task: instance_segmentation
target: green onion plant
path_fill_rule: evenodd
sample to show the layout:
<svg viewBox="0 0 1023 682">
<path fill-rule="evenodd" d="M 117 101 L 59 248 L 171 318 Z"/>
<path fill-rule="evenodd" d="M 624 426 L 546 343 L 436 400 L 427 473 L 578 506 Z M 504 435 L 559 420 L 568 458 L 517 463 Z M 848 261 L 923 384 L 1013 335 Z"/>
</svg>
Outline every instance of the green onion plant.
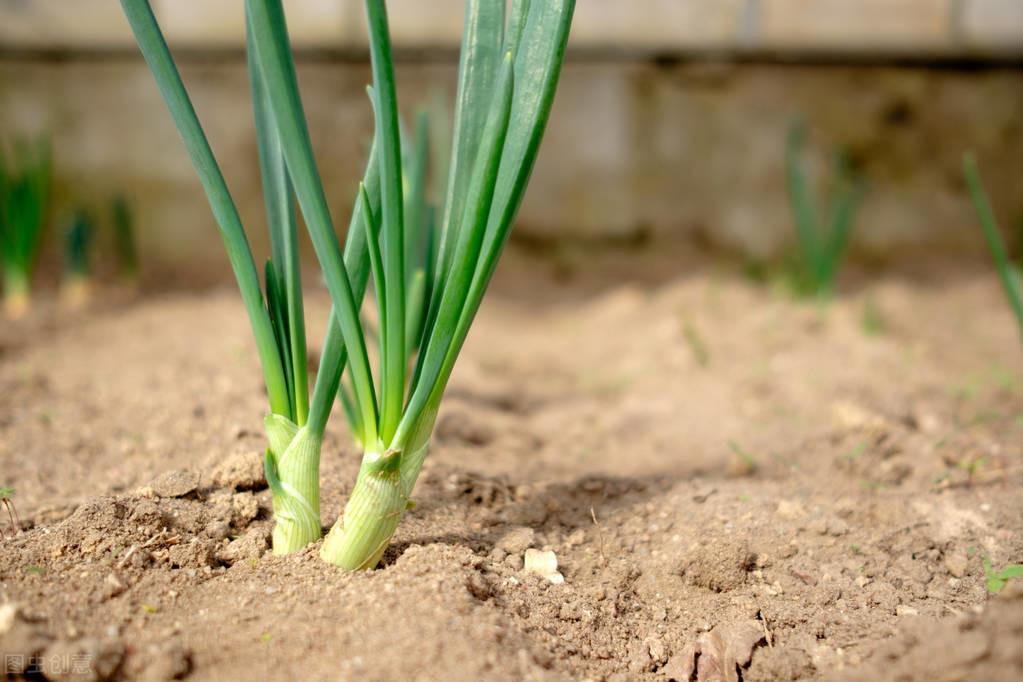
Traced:
<svg viewBox="0 0 1023 682">
<path fill-rule="evenodd" d="M 113 243 L 117 264 L 118 275 L 123 282 L 129 285 L 136 285 L 139 277 L 139 264 L 135 236 L 135 225 L 131 207 L 127 199 L 123 196 L 116 196 L 111 203 L 111 213 L 113 233 Z"/>
<path fill-rule="evenodd" d="M 823 207 L 819 207 L 814 197 L 802 160 L 805 132 L 801 124 L 793 124 L 788 131 L 786 146 L 786 164 L 788 195 L 793 214 L 798 244 L 796 264 L 793 275 L 794 288 L 798 294 L 828 300 L 834 293 L 838 268 L 847 245 L 855 213 L 864 192 L 864 185 L 854 174 L 845 153 L 836 153 L 834 164 L 834 174 L 829 183 L 829 191 Z"/>
<path fill-rule="evenodd" d="M 402 141 L 387 13 L 384 0 L 366 0 L 373 82 L 369 92 L 376 128 L 366 172 L 358 192 L 343 252 L 337 239 L 306 124 L 281 0 L 246 0 L 249 67 L 271 241 L 263 296 L 241 221 L 147 0 L 121 0 L 124 10 L 198 171 L 222 233 L 255 332 L 271 405 L 265 466 L 275 509 L 274 552 L 293 551 L 320 537 L 318 454 L 330 406 L 339 390 L 364 455 L 352 495 L 319 551 L 324 560 L 347 569 L 369 569 L 378 563 L 407 508 L 429 445 L 441 398 L 521 203 L 552 105 L 574 7 L 572 0 L 467 0 L 449 166 L 442 207 L 431 212 L 423 196 L 428 125 L 420 117 L 408 142 Z M 293 201 L 301 210 L 333 304 L 311 402 L 306 400 L 305 347 Z M 374 373 L 359 309 L 371 274 L 379 319 L 379 365 Z"/>
<path fill-rule="evenodd" d="M 3 272 L 4 307 L 9 318 L 22 317 L 30 307 L 31 277 L 43 231 L 50 185 L 51 163 L 49 139 L 41 138 L 33 142 L 21 139 L 15 141 L 10 160 L 0 148 L 0 266 Z"/>
<path fill-rule="evenodd" d="M 78 209 L 71 214 L 64 233 L 64 270 L 62 286 L 62 295 L 66 303 L 74 308 L 85 304 L 91 294 L 92 266 L 92 253 L 94 241 L 94 229 L 91 217 L 85 209 Z"/>
<path fill-rule="evenodd" d="M 1018 323 L 1021 336 L 1023 339 L 1023 289 L 1019 267 L 1011 261 L 1003 240 L 989 200 L 982 183 L 976 161 L 972 154 L 967 154 L 964 158 L 964 173 L 974 206 L 1009 302 Z"/>
</svg>

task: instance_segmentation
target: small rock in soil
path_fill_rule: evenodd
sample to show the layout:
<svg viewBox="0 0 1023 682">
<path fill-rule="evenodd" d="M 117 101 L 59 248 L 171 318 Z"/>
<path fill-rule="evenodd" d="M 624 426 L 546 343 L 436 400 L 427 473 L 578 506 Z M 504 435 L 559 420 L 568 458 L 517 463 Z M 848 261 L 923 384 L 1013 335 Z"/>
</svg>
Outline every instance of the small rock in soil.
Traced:
<svg viewBox="0 0 1023 682">
<path fill-rule="evenodd" d="M 172 567 L 182 568 L 187 567 L 199 568 L 213 565 L 214 551 L 214 543 L 209 540 L 195 537 L 189 542 L 172 546 L 169 551 L 169 559 Z"/>
<path fill-rule="evenodd" d="M 231 526 L 228 521 L 221 519 L 215 519 L 206 524 L 204 528 L 204 533 L 213 540 L 222 540 L 228 538 L 231 532 Z"/>
<path fill-rule="evenodd" d="M 255 451 L 231 454 L 212 470 L 212 481 L 216 486 L 230 488 L 238 490 L 260 490 L 267 487 L 264 469 L 263 455 Z"/>
<path fill-rule="evenodd" d="M 513 529 L 502 536 L 495 545 L 496 549 L 501 550 L 508 554 L 521 554 L 534 543 L 535 532 L 532 528 L 524 527 L 519 527 Z"/>
<path fill-rule="evenodd" d="M 552 583 L 556 584 L 560 584 L 564 582 L 564 578 L 562 574 L 557 571 L 558 565 L 557 557 L 553 551 L 542 551 L 534 549 L 527 549 L 524 556 L 524 568 L 526 572 L 532 573 L 542 576 Z"/>
<path fill-rule="evenodd" d="M 109 599 L 118 596 L 128 589 L 126 582 L 115 572 L 110 572 L 104 580 L 104 597 Z"/>
<path fill-rule="evenodd" d="M 968 568 L 968 558 L 963 554 L 953 553 L 946 556 L 944 560 L 944 565 L 949 574 L 956 578 L 961 578 L 965 575 Z"/>
<path fill-rule="evenodd" d="M 218 551 L 216 555 L 217 560 L 230 565 L 243 560 L 260 558 L 267 550 L 269 546 L 270 532 L 267 528 L 258 527 L 250 529 L 243 535 Z"/>
<path fill-rule="evenodd" d="M 243 492 L 232 495 L 231 502 L 235 524 L 240 527 L 244 527 L 251 521 L 257 517 L 259 512 L 259 500 L 250 492 Z"/>
<path fill-rule="evenodd" d="M 167 497 L 172 498 L 183 497 L 195 491 L 199 487 L 200 477 L 198 473 L 186 470 L 174 470 L 163 474 L 153 481 L 150 486 L 158 497 Z"/>
<path fill-rule="evenodd" d="M 691 546 L 679 565 L 678 572 L 689 584 L 709 589 L 715 592 L 727 592 L 740 586 L 745 582 L 748 572 L 756 566 L 756 555 L 752 552 L 745 540 L 734 538 L 723 538 L 718 541 Z"/>
</svg>

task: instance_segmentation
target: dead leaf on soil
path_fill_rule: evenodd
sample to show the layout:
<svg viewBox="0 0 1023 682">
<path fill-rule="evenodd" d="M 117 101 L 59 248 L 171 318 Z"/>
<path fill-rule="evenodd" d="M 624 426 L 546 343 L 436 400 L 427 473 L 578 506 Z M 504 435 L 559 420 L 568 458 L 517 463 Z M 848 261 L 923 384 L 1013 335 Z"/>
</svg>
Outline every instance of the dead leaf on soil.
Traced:
<svg viewBox="0 0 1023 682">
<path fill-rule="evenodd" d="M 671 658 L 663 671 L 668 678 L 677 682 L 740 682 L 738 668 L 749 665 L 754 648 L 765 640 L 765 632 L 763 626 L 757 621 L 751 620 L 742 622 L 718 625 L 709 632 L 699 637 L 695 644 L 687 644 L 680 653 Z"/>
</svg>

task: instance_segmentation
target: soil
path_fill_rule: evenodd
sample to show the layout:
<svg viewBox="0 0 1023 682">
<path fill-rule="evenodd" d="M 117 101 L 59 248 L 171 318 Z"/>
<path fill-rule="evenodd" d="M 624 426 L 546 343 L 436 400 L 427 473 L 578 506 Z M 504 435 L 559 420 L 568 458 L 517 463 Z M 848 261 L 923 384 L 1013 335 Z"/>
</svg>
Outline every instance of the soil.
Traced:
<svg viewBox="0 0 1023 682">
<path fill-rule="evenodd" d="M 566 284 L 512 262 L 486 303 L 454 376 L 411 510 L 378 570 L 348 575 L 319 561 L 315 546 L 286 558 L 268 554 L 269 496 L 259 463 L 265 406 L 255 351 L 242 307 L 233 289 L 154 294 L 68 318 L 55 316 L 0 328 L 0 484 L 13 486 L 23 530 L 0 524 L 0 647 L 8 672 L 50 679 L 677 680 L 1023 680 L 1023 588 L 1013 579 L 995 596 L 986 590 L 984 560 L 998 567 L 1023 560 L 1023 356 L 1009 310 L 991 272 L 958 271 L 937 282 L 881 277 L 822 309 L 709 267 L 648 286 Z M 323 455 L 323 523 L 330 524 L 354 482 L 358 459 L 338 411 L 328 431 Z M 553 550 L 562 580 L 524 570 L 524 555 L 530 550 Z M 327 300 L 315 291 L 309 305 L 319 339 Z"/>
</svg>

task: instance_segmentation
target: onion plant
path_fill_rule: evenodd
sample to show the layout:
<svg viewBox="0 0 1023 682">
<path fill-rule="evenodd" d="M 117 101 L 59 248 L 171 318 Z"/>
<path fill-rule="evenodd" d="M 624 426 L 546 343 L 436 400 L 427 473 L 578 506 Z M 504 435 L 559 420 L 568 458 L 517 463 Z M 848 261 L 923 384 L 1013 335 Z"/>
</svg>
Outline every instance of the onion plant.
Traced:
<svg viewBox="0 0 1023 682">
<path fill-rule="evenodd" d="M 789 128 L 786 146 L 786 163 L 788 194 L 794 219 L 798 243 L 797 260 L 793 280 L 796 293 L 827 299 L 833 295 L 838 268 L 847 245 L 855 212 L 864 191 L 864 184 L 855 177 L 845 154 L 837 152 L 834 163 L 834 174 L 829 183 L 829 192 L 823 207 L 817 205 L 803 166 L 802 155 L 805 132 L 801 125 L 795 124 Z M 818 215 L 823 212 L 824 219 Z"/>
<path fill-rule="evenodd" d="M 351 498 L 320 549 L 324 560 L 351 570 L 375 567 L 407 508 L 429 446 L 441 398 L 521 203 L 552 105 L 574 7 L 574 0 L 494 0 L 467 0 L 449 167 L 443 206 L 434 222 L 421 199 L 422 135 L 417 131 L 411 156 L 402 144 L 387 14 L 383 0 L 366 0 L 373 82 L 369 92 L 376 132 L 364 181 L 359 187 L 344 252 L 337 240 L 306 123 L 281 0 L 247 0 L 248 54 L 272 241 L 266 299 L 262 296 L 241 222 L 147 1 L 121 0 L 126 14 L 195 163 L 226 241 L 256 334 L 271 402 L 266 467 L 277 522 L 274 534 L 274 551 L 294 550 L 319 536 L 318 461 L 323 430 L 343 369 L 347 368 L 348 411 L 364 455 Z M 297 199 L 334 305 L 311 404 L 304 404 L 304 345 L 292 196 Z M 359 308 L 371 272 L 379 315 L 379 367 L 373 372 Z"/>
<path fill-rule="evenodd" d="M 1005 291 L 1023 337 L 1023 289 L 1019 268 L 1011 261 L 1004 243 L 988 197 L 983 187 L 975 159 L 970 153 L 964 157 L 964 171 L 967 183 L 978 217 Z"/>
<path fill-rule="evenodd" d="M 94 230 L 91 218 L 83 208 L 70 215 L 64 235 L 64 272 L 62 285 L 63 289 L 62 294 L 66 303 L 72 306 L 79 306 L 85 303 L 91 294 L 92 262 L 91 254 L 94 241 Z"/>
<path fill-rule="evenodd" d="M 118 274 L 122 281 L 130 285 L 137 284 L 139 273 L 138 258 L 135 237 L 135 224 L 130 204 L 124 196 L 116 196 L 112 202 L 111 207 L 111 213 L 113 232 L 113 243 L 117 264 Z"/>
<path fill-rule="evenodd" d="M 16 318 L 25 314 L 29 307 L 32 274 L 43 231 L 49 190 L 51 166 L 49 141 L 43 137 L 33 142 L 16 140 L 12 157 L 9 161 L 0 148 L 0 265 L 3 271 L 3 286 L 5 311 L 9 317 Z"/>
</svg>

